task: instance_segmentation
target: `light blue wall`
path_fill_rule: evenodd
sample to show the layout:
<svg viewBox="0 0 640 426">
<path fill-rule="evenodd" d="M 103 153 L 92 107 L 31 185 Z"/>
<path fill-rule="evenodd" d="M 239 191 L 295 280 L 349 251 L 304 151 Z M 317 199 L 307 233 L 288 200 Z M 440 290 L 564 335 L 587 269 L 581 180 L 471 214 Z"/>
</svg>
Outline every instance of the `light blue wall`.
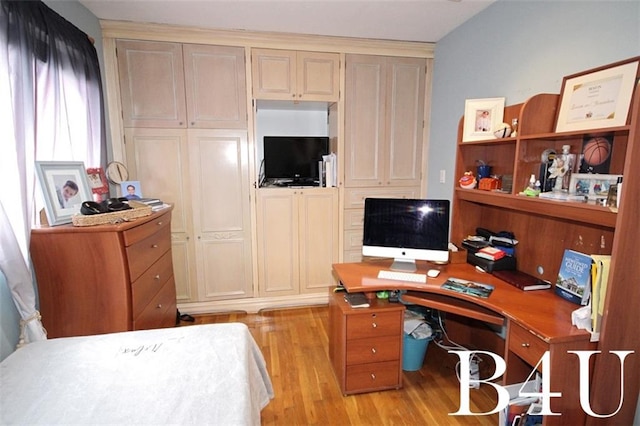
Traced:
<svg viewBox="0 0 640 426">
<path fill-rule="evenodd" d="M 519 103 L 538 93 L 559 93 L 564 76 L 617 61 L 640 55 L 640 1 L 523 1 L 499 0 L 445 37 L 436 44 L 427 180 L 427 197 L 451 199 L 454 184 L 460 176 L 453 176 L 458 124 L 464 112 L 465 99 L 505 97 L 507 105 Z M 439 183 L 439 170 L 446 170 L 446 180 L 444 184 Z"/>
</svg>

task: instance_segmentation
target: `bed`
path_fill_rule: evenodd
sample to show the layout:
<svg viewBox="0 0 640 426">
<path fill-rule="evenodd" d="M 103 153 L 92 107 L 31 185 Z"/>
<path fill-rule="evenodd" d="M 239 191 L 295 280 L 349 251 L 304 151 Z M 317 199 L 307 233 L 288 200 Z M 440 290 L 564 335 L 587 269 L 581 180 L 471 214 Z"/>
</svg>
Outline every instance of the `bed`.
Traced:
<svg viewBox="0 0 640 426">
<path fill-rule="evenodd" d="M 273 389 L 263 356 L 245 324 L 238 323 L 190 326 L 79 337 L 59 338 L 31 343 L 11 354 L 0 365 L 0 424 L 183 424 L 260 425 L 260 411 L 273 399 Z"/>
</svg>

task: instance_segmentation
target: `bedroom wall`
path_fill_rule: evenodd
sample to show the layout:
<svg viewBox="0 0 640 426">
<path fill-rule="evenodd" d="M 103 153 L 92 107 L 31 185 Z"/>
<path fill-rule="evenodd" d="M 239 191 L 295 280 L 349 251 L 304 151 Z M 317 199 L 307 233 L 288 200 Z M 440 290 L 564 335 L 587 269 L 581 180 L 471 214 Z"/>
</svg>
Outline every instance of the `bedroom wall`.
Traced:
<svg viewBox="0 0 640 426">
<path fill-rule="evenodd" d="M 450 33 L 436 44 L 433 84 L 431 123 L 429 149 L 429 166 L 427 172 L 427 197 L 451 199 L 453 187 L 459 177 L 453 176 L 458 123 L 464 113 L 465 99 L 505 97 L 507 105 L 519 103 L 538 93 L 560 93 L 563 76 L 640 55 L 640 1 L 517 1 L 499 0 Z M 439 183 L 440 170 L 446 170 L 446 183 Z"/>
</svg>

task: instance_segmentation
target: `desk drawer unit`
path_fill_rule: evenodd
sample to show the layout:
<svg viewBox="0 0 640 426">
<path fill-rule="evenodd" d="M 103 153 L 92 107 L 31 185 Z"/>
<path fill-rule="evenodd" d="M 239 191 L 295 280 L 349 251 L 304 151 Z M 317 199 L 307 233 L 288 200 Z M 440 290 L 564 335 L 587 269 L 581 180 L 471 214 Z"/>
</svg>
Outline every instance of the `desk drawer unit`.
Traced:
<svg viewBox="0 0 640 426">
<path fill-rule="evenodd" d="M 330 341 L 330 356 L 343 394 L 349 394 L 402 388 L 402 372 L 401 368 L 402 348 L 402 331 L 404 306 L 377 300 L 371 301 L 371 307 L 353 309 L 344 301 L 343 294 L 330 294 L 330 313 L 329 317 Z"/>
<path fill-rule="evenodd" d="M 511 321 L 509 329 L 509 350 L 516 354 L 530 365 L 535 366 L 543 355 L 545 351 L 549 350 L 549 345 L 544 341 L 526 329 Z"/>
</svg>

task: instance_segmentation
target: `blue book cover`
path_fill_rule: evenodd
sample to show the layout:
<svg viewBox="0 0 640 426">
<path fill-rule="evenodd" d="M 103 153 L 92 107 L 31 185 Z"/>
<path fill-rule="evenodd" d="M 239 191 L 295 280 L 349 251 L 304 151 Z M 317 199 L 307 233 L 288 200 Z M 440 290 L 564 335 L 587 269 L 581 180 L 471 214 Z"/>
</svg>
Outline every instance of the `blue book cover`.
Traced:
<svg viewBox="0 0 640 426">
<path fill-rule="evenodd" d="M 591 272 L 592 259 L 589 255 L 566 249 L 561 263 L 555 287 L 556 294 L 576 304 L 582 305 L 586 305 L 590 296 Z"/>
</svg>

